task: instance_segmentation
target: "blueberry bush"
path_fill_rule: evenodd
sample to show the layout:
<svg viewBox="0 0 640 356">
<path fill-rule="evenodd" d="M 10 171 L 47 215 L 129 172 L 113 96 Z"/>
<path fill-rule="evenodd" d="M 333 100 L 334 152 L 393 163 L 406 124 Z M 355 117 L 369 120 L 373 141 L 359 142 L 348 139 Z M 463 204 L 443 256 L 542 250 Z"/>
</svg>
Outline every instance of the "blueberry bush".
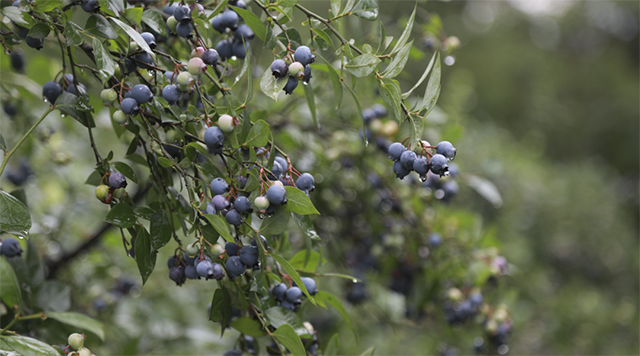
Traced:
<svg viewBox="0 0 640 356">
<path fill-rule="evenodd" d="M 441 57 L 454 58 L 461 42 L 446 34 L 436 13 L 425 16 L 423 7 L 408 5 L 401 25 L 381 23 L 376 0 L 338 0 L 308 5 L 298 0 L 110 1 L 20 0 L 3 5 L 0 39 L 4 48 L 2 94 L 4 114 L 0 147 L 5 153 L 0 172 L 9 182 L 0 193 L 2 327 L 0 331 L 0 349 L 25 354 L 91 354 L 84 341 L 99 353 L 154 353 L 161 344 L 172 352 L 186 352 L 161 332 L 148 334 L 135 328 L 154 330 L 159 326 L 131 319 L 131 330 L 115 330 L 122 318 L 178 305 L 182 315 L 174 318 L 187 329 L 190 319 L 206 313 L 211 328 L 231 342 L 220 344 L 216 351 L 228 355 L 250 354 L 297 355 L 373 354 L 379 345 L 357 341 L 373 323 L 412 323 L 429 334 L 431 353 L 462 347 L 481 353 L 505 353 L 513 325 L 507 301 L 512 297 L 502 279 L 510 270 L 494 231 L 464 205 L 451 205 L 463 183 L 497 207 L 502 203 L 494 184 L 479 176 L 465 173 L 455 162 L 457 133 L 441 129 L 435 109 L 441 88 Z M 74 166 L 74 158 L 64 153 L 65 144 L 77 144 L 95 164 L 81 179 L 61 171 Z M 399 80 L 408 61 L 419 62 L 423 72 L 404 89 Z M 40 173 L 41 194 L 31 197 L 21 187 L 33 180 L 34 170 Z M 414 41 L 414 27 L 424 28 L 439 41 L 425 45 Z M 48 175 L 59 175 L 66 184 L 48 197 Z M 123 310 L 133 294 L 147 302 L 142 310 Z M 76 235 L 101 222 L 87 238 Z M 113 280 L 117 283 L 107 294 L 103 285 Z M 110 253 L 99 254 L 101 239 Z M 46 161 L 36 156 L 47 146 Z M 153 294 L 160 284 L 167 295 Z M 73 198 L 94 196 L 90 202 Z M 189 287 L 191 297 L 179 293 Z M 350 30 L 360 25 L 363 34 Z"/>
</svg>

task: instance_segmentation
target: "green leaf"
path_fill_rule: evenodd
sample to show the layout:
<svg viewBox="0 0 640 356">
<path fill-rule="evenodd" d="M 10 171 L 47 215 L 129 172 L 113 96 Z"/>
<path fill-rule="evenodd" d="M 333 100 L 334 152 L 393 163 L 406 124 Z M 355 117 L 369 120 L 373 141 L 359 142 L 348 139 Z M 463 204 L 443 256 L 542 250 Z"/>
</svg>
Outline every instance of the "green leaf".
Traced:
<svg viewBox="0 0 640 356">
<path fill-rule="evenodd" d="M 330 37 L 324 30 L 316 28 L 311 28 L 311 31 L 314 33 L 333 48 L 335 49 L 335 47 Z"/>
<path fill-rule="evenodd" d="M 377 65 L 381 62 L 379 58 L 372 54 L 368 53 L 364 53 L 354 58 L 345 65 L 345 68 L 352 74 L 357 77 L 361 78 L 365 77 L 369 75 L 376 69 Z"/>
<path fill-rule="evenodd" d="M 137 184 L 138 182 L 137 177 L 133 169 L 127 164 L 123 162 L 115 162 L 111 163 L 115 166 L 115 168 L 127 178 Z"/>
<path fill-rule="evenodd" d="M 139 27 L 141 22 L 143 14 L 143 9 L 138 7 L 134 7 L 125 10 L 125 15 L 128 19 L 133 21 L 134 22 L 135 22 Z"/>
<path fill-rule="evenodd" d="M 41 12 L 47 12 L 52 10 L 62 5 L 62 0 L 40 0 L 35 3 L 34 7 L 34 11 Z"/>
<path fill-rule="evenodd" d="M 283 344 L 293 355 L 305 356 L 306 352 L 303 344 L 300 338 L 296 333 L 291 326 L 285 324 L 277 328 L 277 329 L 273 334 L 279 342 Z"/>
<path fill-rule="evenodd" d="M 317 232 L 316 232 L 309 216 L 305 216 L 297 214 L 292 214 L 294 220 L 303 232 L 309 239 L 314 240 L 321 241 L 321 239 Z"/>
<path fill-rule="evenodd" d="M 142 14 L 141 20 L 154 31 L 161 36 L 165 37 L 168 35 L 166 29 L 166 23 L 161 14 L 157 11 L 152 8 L 145 10 Z"/>
<path fill-rule="evenodd" d="M 336 333 L 329 341 L 326 347 L 323 355 L 326 356 L 335 356 L 339 355 L 340 343 L 340 339 L 339 334 Z"/>
<path fill-rule="evenodd" d="M 278 328 L 283 325 L 288 325 L 293 328 L 296 334 L 301 336 L 305 336 L 309 335 L 307 330 L 304 326 L 301 320 L 296 313 L 290 310 L 283 307 L 276 306 L 268 309 L 263 312 L 270 321 L 270 325 L 277 329 Z"/>
<path fill-rule="evenodd" d="M 278 4 L 281 6 L 287 7 L 291 7 L 296 5 L 297 4 L 299 0 L 281 0 Z"/>
<path fill-rule="evenodd" d="M 492 182 L 485 178 L 474 175 L 466 175 L 466 181 L 467 185 L 473 189 L 496 208 L 501 207 L 503 202 L 499 191 L 496 186 Z"/>
<path fill-rule="evenodd" d="M 246 140 L 243 146 L 251 146 L 262 147 L 268 144 L 270 128 L 269 124 L 262 120 L 257 120 L 254 124 L 246 138 Z"/>
<path fill-rule="evenodd" d="M 304 284 L 301 280 L 299 274 L 287 260 L 280 256 L 272 253 L 268 255 L 270 256 L 284 268 L 286 272 L 314 305 L 316 305 L 315 299 L 310 295 L 306 288 Z"/>
<path fill-rule="evenodd" d="M 410 129 L 410 139 L 412 148 L 419 147 L 423 132 L 424 128 L 424 122 L 421 118 L 414 115 L 409 115 Z"/>
<path fill-rule="evenodd" d="M 409 57 L 409 53 L 412 47 L 413 41 L 411 41 L 403 46 L 397 53 L 393 58 L 389 65 L 381 75 L 386 78 L 392 79 L 396 76 L 401 73 L 404 68 Z"/>
<path fill-rule="evenodd" d="M 347 325 L 354 335 L 357 341 L 357 335 L 351 320 L 349 316 L 341 302 L 337 297 L 330 293 L 325 291 L 318 291 L 316 294 L 316 298 L 319 302 L 323 302 L 330 305 L 335 308 L 342 317 Z"/>
<path fill-rule="evenodd" d="M 320 214 L 315 207 L 307 195 L 299 189 L 295 187 L 291 186 L 284 186 L 287 193 L 287 204 L 291 212 L 297 213 L 301 215 Z"/>
<path fill-rule="evenodd" d="M 101 15 L 97 14 L 92 14 L 88 19 L 84 27 L 86 31 L 90 33 L 103 38 L 114 39 L 118 38 L 117 34 L 113 28 L 105 18 Z"/>
<path fill-rule="evenodd" d="M 439 52 L 434 66 L 428 82 L 426 90 L 425 95 L 419 107 L 419 112 L 426 109 L 426 113 L 422 116 L 427 116 L 435 106 L 440 94 L 441 87 L 440 83 L 441 79 L 441 66 Z"/>
<path fill-rule="evenodd" d="M 258 17 L 250 11 L 234 6 L 229 6 L 241 17 L 242 17 L 245 22 L 253 31 L 258 38 L 264 43 L 266 36 L 266 27 Z"/>
<path fill-rule="evenodd" d="M 391 108 L 395 118 L 397 119 L 399 123 L 403 122 L 405 117 L 402 108 L 401 90 L 399 84 L 396 80 L 390 79 L 383 79 L 378 82 L 379 86 L 379 91 L 382 97 L 384 102 Z"/>
<path fill-rule="evenodd" d="M 60 354 L 51 346 L 36 339 L 20 335 L 0 335 L 0 350 L 6 351 L 9 355 L 24 356 L 38 355 L 39 356 L 60 356 Z"/>
<path fill-rule="evenodd" d="M 223 287 L 216 290 L 214 294 L 210 310 L 210 314 L 209 319 L 212 321 L 221 323 L 221 333 L 224 333 L 224 331 L 229 324 L 232 314 L 232 303 L 231 298 L 227 290 Z"/>
<path fill-rule="evenodd" d="M 26 237 L 32 225 L 29 210 L 23 203 L 13 196 L 6 192 L 0 190 L 0 229 L 13 234 Z"/>
<path fill-rule="evenodd" d="M 110 20 L 114 22 L 118 26 L 124 30 L 129 36 L 132 39 L 137 43 L 139 47 L 149 54 L 155 59 L 156 57 L 155 55 L 146 42 L 135 29 L 123 22 L 115 18 L 111 17 Z"/>
<path fill-rule="evenodd" d="M 393 48 L 391 52 L 391 54 L 395 53 L 396 52 L 402 47 L 403 47 L 410 37 L 415 18 L 416 11 L 417 7 L 417 5 L 416 5 L 411 15 L 403 32 Z"/>
<path fill-rule="evenodd" d="M 317 128 L 320 128 L 319 122 L 317 118 L 316 106 L 315 103 L 315 96 L 313 88 L 311 85 L 307 84 L 308 85 L 303 85 L 303 86 L 307 100 L 310 112 L 311 112 L 314 122 Z"/>
<path fill-rule="evenodd" d="M 375 353 L 376 347 L 370 347 L 370 348 L 366 350 L 362 353 L 361 352 L 360 356 L 371 356 Z"/>
<path fill-rule="evenodd" d="M 145 284 L 148 278 L 155 268 L 157 252 L 151 250 L 151 243 L 149 234 L 144 227 L 140 227 L 135 240 L 134 250 L 135 254 L 135 259 L 143 281 L 143 285 Z"/>
<path fill-rule="evenodd" d="M 160 248 L 165 245 L 170 241 L 173 230 L 169 220 L 166 215 L 164 210 L 160 209 L 153 214 L 150 220 L 150 230 L 151 252 L 156 251 Z"/>
<path fill-rule="evenodd" d="M 355 4 L 355 1 L 357 0 L 348 0 L 343 10 L 342 9 L 342 14 L 344 14 L 348 13 L 352 9 Z"/>
<path fill-rule="evenodd" d="M 1 151 L 5 151 L 7 150 L 7 146 L 4 139 L 2 135 L 0 133 L 0 149 Z"/>
<path fill-rule="evenodd" d="M 301 250 L 292 257 L 289 261 L 292 266 L 293 267 L 298 270 L 308 272 L 315 272 L 316 269 L 320 260 L 320 255 L 317 251 Z M 309 257 L 306 263 L 305 263 L 307 252 L 309 252 Z"/>
<path fill-rule="evenodd" d="M 260 337 L 266 334 L 262 329 L 262 328 L 259 322 L 248 317 L 242 317 L 232 321 L 230 324 L 231 327 L 244 334 L 255 337 Z"/>
<path fill-rule="evenodd" d="M 275 78 L 270 70 L 265 70 L 261 79 L 260 84 L 261 91 L 266 95 L 276 101 L 277 101 L 278 96 L 285 86 L 287 82 L 289 77 L 286 75 L 278 79 Z"/>
<path fill-rule="evenodd" d="M 341 0 L 331 0 L 331 10 L 334 16 L 336 16 L 339 14 L 341 6 Z"/>
<path fill-rule="evenodd" d="M 71 287 L 61 282 L 54 280 L 46 280 L 39 289 L 37 295 L 37 306 L 47 313 L 52 312 L 66 312 L 71 306 Z"/>
<path fill-rule="evenodd" d="M 64 33 L 64 37 L 68 46 L 77 46 L 81 45 L 84 41 L 81 35 L 78 31 L 82 29 L 78 25 L 71 21 L 65 22 Z"/>
<path fill-rule="evenodd" d="M 384 50 L 387 48 L 383 48 L 384 38 L 385 40 L 386 34 L 386 30 L 384 25 L 382 21 L 379 21 L 379 44 L 377 49 L 376 52 L 378 54 L 384 53 Z"/>
<path fill-rule="evenodd" d="M 402 94 L 402 98 L 405 99 L 425 80 L 432 69 L 436 59 L 437 56 L 439 61 L 439 52 L 435 52 L 427 67 L 424 72 L 420 78 L 412 88 L 408 91 Z"/>
<path fill-rule="evenodd" d="M 214 228 L 226 241 L 231 242 L 235 242 L 229 231 L 227 227 L 227 224 L 220 216 L 211 214 L 204 214 L 204 216 L 210 223 Z"/>
<path fill-rule="evenodd" d="M 28 36 L 39 39 L 45 38 L 50 32 L 51 30 L 48 24 L 46 23 L 38 23 L 32 27 L 28 33 Z"/>
<path fill-rule="evenodd" d="M 321 58 L 326 64 L 326 68 L 330 78 L 333 88 L 334 94 L 336 98 L 336 111 L 340 107 L 342 100 L 343 95 L 342 84 L 339 76 L 336 71 L 329 62 L 317 53 L 317 57 Z"/>
<path fill-rule="evenodd" d="M 360 282 L 361 282 L 361 280 L 353 276 L 348 275 L 339 273 L 324 273 L 323 272 L 322 277 L 337 277 L 351 280 L 353 283 Z"/>
<path fill-rule="evenodd" d="M 70 325 L 78 329 L 91 332 L 98 336 L 103 342 L 105 337 L 104 330 L 104 325 L 100 322 L 86 315 L 74 312 L 51 312 L 47 313 L 47 317 L 58 321 L 65 324 Z"/>
<path fill-rule="evenodd" d="M 165 157 L 158 157 L 158 162 L 161 166 L 166 168 L 174 166 L 171 160 Z"/>
<path fill-rule="evenodd" d="M 260 234 L 267 234 L 271 235 L 280 234 L 284 232 L 287 228 L 290 215 L 287 206 L 282 206 L 277 208 L 274 214 L 265 218 L 262 223 L 260 229 Z"/>
<path fill-rule="evenodd" d="M 351 12 L 356 16 L 364 19 L 370 21 L 372 21 L 378 18 L 378 14 L 379 10 L 378 7 L 377 0 L 360 0 L 356 5 Z"/>
<path fill-rule="evenodd" d="M 29 29 L 37 23 L 29 13 L 22 11 L 17 7 L 11 6 L 7 6 L 2 10 L 3 14 L 16 24 L 22 27 Z"/>
<path fill-rule="evenodd" d="M 0 298 L 7 307 L 13 309 L 17 305 L 19 309 L 21 306 L 21 292 L 16 274 L 11 266 L 6 259 L 0 257 Z"/>
<path fill-rule="evenodd" d="M 112 207 L 107 215 L 104 220 L 109 223 L 121 228 L 130 228 L 134 226 L 137 222 L 135 214 L 133 210 L 127 203 L 121 202 Z"/>
<path fill-rule="evenodd" d="M 95 123 L 92 116 L 89 112 L 85 111 L 79 110 L 79 106 L 82 105 L 78 97 L 68 92 L 64 92 L 56 99 L 55 106 L 63 115 L 68 115 L 72 117 L 86 127 L 95 127 Z"/>
</svg>

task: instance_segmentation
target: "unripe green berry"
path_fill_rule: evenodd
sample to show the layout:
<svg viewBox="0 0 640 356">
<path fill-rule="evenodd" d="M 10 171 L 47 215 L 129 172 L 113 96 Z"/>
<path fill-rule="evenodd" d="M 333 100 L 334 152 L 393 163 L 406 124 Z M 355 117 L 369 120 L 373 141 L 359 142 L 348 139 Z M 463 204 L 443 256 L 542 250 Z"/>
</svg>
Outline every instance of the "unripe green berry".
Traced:
<svg viewBox="0 0 640 356">
<path fill-rule="evenodd" d="M 189 92 L 191 87 L 190 86 L 189 84 L 185 85 L 178 84 L 178 88 L 183 92 Z"/>
<path fill-rule="evenodd" d="M 195 57 L 190 59 L 187 66 L 188 72 L 194 76 L 198 76 L 206 70 L 206 66 L 202 60 L 202 59 L 198 57 Z"/>
<path fill-rule="evenodd" d="M 175 33 L 178 22 L 175 18 L 174 16 L 170 16 L 167 20 L 166 23 L 168 27 L 171 31 Z"/>
<path fill-rule="evenodd" d="M 229 132 L 233 131 L 235 125 L 234 124 L 234 119 L 230 115 L 224 114 L 218 119 L 218 127 L 224 132 Z"/>
<path fill-rule="evenodd" d="M 196 47 L 191 53 L 191 57 L 193 58 L 198 57 L 198 58 L 202 58 L 204 53 L 204 48 L 202 47 Z"/>
<path fill-rule="evenodd" d="M 464 297 L 464 296 L 461 291 L 457 288 L 450 288 L 447 292 L 449 299 L 453 301 L 461 301 Z"/>
<path fill-rule="evenodd" d="M 269 202 L 266 196 L 260 196 L 255 198 L 254 203 L 255 207 L 259 210 L 263 210 L 269 207 Z"/>
<path fill-rule="evenodd" d="M 117 78 L 120 78 L 122 73 L 121 72 L 120 66 L 116 64 L 114 72 L 114 76 Z"/>
<path fill-rule="evenodd" d="M 137 43 L 132 41 L 132 42 L 129 43 L 129 53 L 134 52 L 139 48 L 139 47 Z"/>
<path fill-rule="evenodd" d="M 68 342 L 71 347 L 72 348 L 78 350 L 82 348 L 83 348 L 84 341 L 84 337 L 82 334 L 76 333 L 72 333 L 68 338 Z"/>
<path fill-rule="evenodd" d="M 113 115 L 113 119 L 116 123 L 121 124 L 125 123 L 127 121 L 128 117 L 129 116 L 120 110 L 116 110 Z"/>
<path fill-rule="evenodd" d="M 188 245 L 186 249 L 186 251 L 189 256 L 193 256 L 199 253 L 200 252 L 200 248 L 196 245 L 196 242 L 193 243 Z"/>
<path fill-rule="evenodd" d="M 90 350 L 88 348 L 84 347 L 78 351 L 78 356 L 91 356 L 92 354 Z"/>
<path fill-rule="evenodd" d="M 104 201 L 107 197 L 109 190 L 109 186 L 105 185 L 101 185 L 97 187 L 95 191 L 96 198 L 101 201 Z M 71 334 L 74 335 L 80 335 L 78 334 Z"/>
<path fill-rule="evenodd" d="M 186 86 L 190 85 L 193 81 L 193 76 L 188 72 L 182 72 L 178 75 L 177 79 L 177 83 L 181 86 Z"/>
<path fill-rule="evenodd" d="M 167 142 L 171 143 L 175 143 L 178 142 L 179 138 L 179 133 L 175 130 L 172 129 L 166 132 L 166 138 Z"/>
<path fill-rule="evenodd" d="M 221 255 L 224 251 L 224 246 L 223 248 L 220 244 L 216 244 L 211 247 L 211 252 L 212 254 L 217 256 Z"/>
<path fill-rule="evenodd" d="M 118 199 L 122 199 L 124 196 L 125 192 L 125 188 L 119 188 L 114 190 L 113 196 Z"/>
<path fill-rule="evenodd" d="M 289 65 L 288 72 L 289 75 L 293 77 L 298 77 L 301 73 L 303 76 L 304 72 L 304 65 L 303 65 L 299 62 L 293 62 L 293 63 Z"/>
<path fill-rule="evenodd" d="M 106 89 L 102 90 L 100 96 L 104 104 L 107 105 L 112 103 L 117 99 L 118 95 L 116 91 L 114 89 L 110 88 L 111 89 Z"/>
</svg>

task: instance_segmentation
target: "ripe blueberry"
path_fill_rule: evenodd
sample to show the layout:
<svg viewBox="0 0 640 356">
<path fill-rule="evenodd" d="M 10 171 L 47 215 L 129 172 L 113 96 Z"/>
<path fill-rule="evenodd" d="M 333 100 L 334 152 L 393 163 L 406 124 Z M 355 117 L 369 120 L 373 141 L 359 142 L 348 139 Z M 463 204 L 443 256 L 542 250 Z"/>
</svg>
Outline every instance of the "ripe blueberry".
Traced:
<svg viewBox="0 0 640 356">
<path fill-rule="evenodd" d="M 145 41 L 149 46 L 152 50 L 153 49 L 156 47 L 156 41 L 155 37 L 152 33 L 148 32 L 144 32 L 139 35 L 145 40 Z"/>
<path fill-rule="evenodd" d="M 309 277 L 301 277 L 301 279 L 305 287 L 309 293 L 310 295 L 314 295 L 318 292 L 317 287 L 316 281 Z"/>
<path fill-rule="evenodd" d="M 248 41 L 253 39 L 255 35 L 254 34 L 254 33 L 248 25 L 244 24 L 238 26 L 234 33 L 235 38 L 240 42 L 245 41 L 243 42 L 248 42 Z"/>
<path fill-rule="evenodd" d="M 60 85 L 57 83 L 53 81 L 48 81 L 50 82 L 45 83 L 43 87 L 43 96 L 46 100 L 52 104 L 54 104 L 59 95 L 62 93 L 62 89 Z"/>
<path fill-rule="evenodd" d="M 308 84 L 310 81 L 312 77 L 311 72 L 311 68 L 309 64 L 308 64 L 304 66 L 303 78 L 303 82 Z"/>
<path fill-rule="evenodd" d="M 109 185 L 110 187 L 115 189 L 128 186 L 127 185 L 126 179 L 125 177 L 122 173 L 118 172 L 113 172 L 109 177 Z"/>
<path fill-rule="evenodd" d="M 303 293 L 300 288 L 296 287 L 292 287 L 287 290 L 285 295 L 285 299 L 291 303 L 298 303 L 300 302 L 303 295 Z"/>
<path fill-rule="evenodd" d="M 211 274 L 211 278 L 215 279 L 219 281 L 223 279 L 225 275 L 223 267 L 219 264 L 217 263 L 213 263 L 212 266 Z"/>
<path fill-rule="evenodd" d="M 280 59 L 277 59 L 272 62 L 270 69 L 272 72 L 273 76 L 277 79 L 278 79 L 284 76 L 288 73 L 288 66 L 284 60 Z"/>
<path fill-rule="evenodd" d="M 435 174 L 442 176 L 444 176 L 448 170 L 447 159 L 444 155 L 440 154 L 435 154 L 432 158 L 431 156 L 430 165 L 430 170 Z"/>
<path fill-rule="evenodd" d="M 268 188 L 267 193 L 267 198 L 271 204 L 277 205 L 281 205 L 286 203 L 287 202 L 286 195 L 286 191 L 284 187 L 280 185 L 275 184 Z"/>
<path fill-rule="evenodd" d="M 300 175 L 300 176 L 296 181 L 296 187 L 300 189 L 301 190 L 308 192 L 313 191 L 315 187 L 314 186 L 315 181 L 313 176 L 308 173 L 304 173 Z"/>
<path fill-rule="evenodd" d="M 170 104 L 175 104 L 179 99 L 182 93 L 178 88 L 176 85 L 170 84 L 163 88 L 162 95 L 165 100 Z"/>
<path fill-rule="evenodd" d="M 428 162 L 427 157 L 421 155 L 416 159 L 415 160 L 413 164 L 413 170 L 417 173 L 422 177 L 426 177 L 426 176 L 429 171 L 429 166 Z"/>
<path fill-rule="evenodd" d="M 92 13 L 98 11 L 100 7 L 99 2 L 98 0 L 82 0 L 81 3 L 81 7 L 85 12 Z"/>
<path fill-rule="evenodd" d="M 222 195 L 216 195 L 212 198 L 211 202 L 214 206 L 217 211 L 221 211 L 228 208 L 230 204 L 228 200 Z"/>
<path fill-rule="evenodd" d="M 138 67 L 142 69 L 147 69 L 154 65 L 153 59 L 151 55 L 145 52 L 136 55 L 135 58 L 135 62 Z"/>
<path fill-rule="evenodd" d="M 442 141 L 437 144 L 436 149 L 436 153 L 442 155 L 448 159 L 448 160 L 452 160 L 455 158 L 456 154 L 456 148 L 448 141 Z"/>
<path fill-rule="evenodd" d="M 153 98 L 153 94 L 148 86 L 147 86 L 143 84 L 137 84 L 132 88 L 131 93 L 132 97 L 138 102 L 139 106 L 148 102 Z"/>
<path fill-rule="evenodd" d="M 429 235 L 429 245 L 434 248 L 435 248 L 441 245 L 442 241 L 442 235 L 436 232 L 434 232 Z"/>
<path fill-rule="evenodd" d="M 11 52 L 10 59 L 11 64 L 14 70 L 20 73 L 23 73 L 25 64 L 24 55 L 22 51 L 20 50 L 13 50 L 15 51 Z"/>
<path fill-rule="evenodd" d="M 413 169 L 413 164 L 417 157 L 415 153 L 412 151 L 408 150 L 404 152 L 403 152 L 400 158 L 400 162 L 406 169 L 411 170 Z"/>
<path fill-rule="evenodd" d="M 76 84 L 70 84 L 68 88 L 67 87 L 66 92 L 70 93 L 76 96 L 82 95 L 86 95 L 88 93 L 87 89 L 84 85 L 79 83 L 77 89 L 75 85 Z"/>
<path fill-rule="evenodd" d="M 295 312 L 296 310 L 296 309 L 295 305 L 287 300 L 282 300 L 280 304 L 280 306 Z"/>
<path fill-rule="evenodd" d="M 239 246 L 236 244 L 232 242 L 227 242 L 225 246 L 225 249 L 228 256 L 237 256 L 239 251 Z"/>
<path fill-rule="evenodd" d="M 238 256 L 233 256 L 229 257 L 226 263 L 226 268 L 230 278 L 233 279 L 241 275 L 245 272 L 246 268 Z"/>
<path fill-rule="evenodd" d="M 189 279 L 200 279 L 200 275 L 198 273 L 196 267 L 195 267 L 192 265 L 187 265 L 184 270 L 185 276 Z"/>
<path fill-rule="evenodd" d="M 202 212 L 205 214 L 216 214 L 216 210 L 214 205 L 210 202 L 208 202 L 204 211 Z"/>
<path fill-rule="evenodd" d="M 300 46 L 295 50 L 294 55 L 294 60 L 303 64 L 304 65 L 310 64 L 314 62 L 315 57 L 312 53 L 310 48 L 306 46 Z"/>
<path fill-rule="evenodd" d="M 224 60 L 228 59 L 232 57 L 233 53 L 232 43 L 226 40 L 222 40 L 217 44 L 216 49 L 220 58 L 220 60 Z"/>
<path fill-rule="evenodd" d="M 223 20 L 222 14 L 217 14 L 219 15 L 214 16 L 211 21 L 211 24 L 214 29 L 221 33 L 224 33 L 226 29 L 222 22 Z"/>
<path fill-rule="evenodd" d="M 401 143 L 399 142 L 395 142 L 390 145 L 388 151 L 390 158 L 395 161 L 398 161 L 403 153 L 407 150 L 405 146 Z"/>
<path fill-rule="evenodd" d="M 215 126 L 211 126 L 205 131 L 204 136 L 205 145 L 206 144 L 210 151 L 219 151 L 222 149 L 225 136 L 221 129 Z"/>
<path fill-rule="evenodd" d="M 176 20 L 180 22 L 184 20 L 188 21 L 189 20 L 191 19 L 191 11 L 189 7 L 187 6 L 177 6 L 174 10 L 173 15 Z"/>
<path fill-rule="evenodd" d="M 372 109 L 374 113 L 376 118 L 382 118 L 386 116 L 387 114 L 387 110 L 385 106 L 381 104 L 374 104 L 371 109 Z"/>
<path fill-rule="evenodd" d="M 223 178 L 217 177 L 219 178 L 214 178 L 210 184 L 210 188 L 212 192 L 213 195 L 218 195 L 223 194 L 229 191 L 229 185 Z"/>
<path fill-rule="evenodd" d="M 266 239 L 264 236 L 260 235 L 260 237 L 263 248 L 268 250 L 269 249 L 267 240 Z M 251 242 L 251 246 L 257 247 L 258 244 L 256 238 L 254 238 Z"/>
<path fill-rule="evenodd" d="M 218 52 L 214 49 L 207 49 L 202 55 L 203 62 L 207 65 L 214 65 L 218 62 L 219 58 L 219 56 Z"/>
<path fill-rule="evenodd" d="M 282 167 L 278 162 L 274 161 L 271 170 L 271 172 L 275 178 L 279 178 L 283 176 L 284 175 L 284 171 Z"/>
<path fill-rule="evenodd" d="M 176 33 L 180 36 L 186 38 L 190 38 L 192 35 L 194 29 L 192 23 L 188 21 L 180 21 L 176 26 Z"/>
<path fill-rule="evenodd" d="M 186 278 L 183 266 L 179 265 L 179 266 L 172 267 L 169 272 L 169 276 L 171 280 L 172 280 L 178 285 L 182 285 L 185 281 Z"/>
<path fill-rule="evenodd" d="M 204 260 L 199 262 L 196 268 L 197 274 L 202 277 L 204 277 L 209 280 L 210 272 L 211 274 L 213 267 L 213 263 L 210 261 Z"/>
<path fill-rule="evenodd" d="M 236 226 L 236 227 L 241 225 L 242 223 L 242 216 L 237 210 L 233 209 L 227 212 L 225 216 L 226 221 L 230 224 Z"/>
<path fill-rule="evenodd" d="M 282 167 L 283 171 L 285 171 L 286 172 L 288 168 L 288 164 L 286 159 L 282 157 L 278 156 L 276 156 L 274 161 L 276 162 Z"/>
<path fill-rule="evenodd" d="M 234 41 L 232 44 L 232 52 L 234 56 L 240 59 L 245 59 L 246 57 L 246 53 L 249 48 L 249 43 L 247 42 L 243 44 L 243 43 L 238 41 Z"/>
<path fill-rule="evenodd" d="M 250 213 L 253 211 L 253 207 L 251 205 L 250 201 L 247 197 L 243 196 L 239 196 L 235 201 L 234 205 L 236 210 L 237 211 L 242 214 L 245 214 Z"/>
<path fill-rule="evenodd" d="M 400 161 L 395 161 L 393 165 L 393 170 L 397 177 L 397 178 L 402 179 L 410 173 L 410 170 L 406 168 L 402 165 Z"/>
<path fill-rule="evenodd" d="M 368 124 L 375 118 L 375 114 L 373 110 L 369 108 L 362 110 L 363 120 L 366 123 L 364 124 Z"/>
<path fill-rule="evenodd" d="M 298 84 L 298 80 L 294 77 L 290 76 L 284 88 L 282 89 L 284 90 L 286 94 L 291 95 L 293 91 L 294 91 Z"/>
<path fill-rule="evenodd" d="M 17 239 L 9 237 L 9 238 L 4 239 L 0 247 L 0 254 L 4 255 L 7 257 L 21 256 L 23 251 Z"/>
<path fill-rule="evenodd" d="M 234 30 L 236 29 L 238 25 L 239 17 L 237 13 L 233 11 L 228 10 L 219 15 L 221 16 L 220 21 L 220 26 Z"/>
<path fill-rule="evenodd" d="M 259 254 L 258 250 L 256 247 L 250 246 L 244 246 L 239 252 L 239 257 L 240 259 L 247 267 L 252 268 L 258 264 Z"/>
<path fill-rule="evenodd" d="M 279 283 L 272 288 L 271 293 L 275 298 L 277 300 L 281 300 L 285 298 L 287 287 L 284 283 Z"/>
<path fill-rule="evenodd" d="M 120 108 L 122 112 L 128 115 L 134 116 L 138 114 L 139 110 L 138 102 L 133 98 L 124 98 L 120 104 Z"/>
</svg>

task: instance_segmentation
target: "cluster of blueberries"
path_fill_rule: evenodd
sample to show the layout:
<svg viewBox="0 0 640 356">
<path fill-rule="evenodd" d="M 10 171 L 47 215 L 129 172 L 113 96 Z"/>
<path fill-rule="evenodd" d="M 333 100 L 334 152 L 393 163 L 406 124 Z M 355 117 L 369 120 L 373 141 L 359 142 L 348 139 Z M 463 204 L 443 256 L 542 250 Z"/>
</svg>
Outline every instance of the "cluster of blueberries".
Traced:
<svg viewBox="0 0 640 356">
<path fill-rule="evenodd" d="M 483 297 L 481 293 L 477 291 L 472 293 L 465 297 L 459 289 L 455 288 L 451 288 L 448 293 L 450 298 L 444 303 L 444 312 L 448 323 L 452 325 L 461 324 L 475 316 L 478 312 L 483 303 Z"/>
<path fill-rule="evenodd" d="M 63 91 L 72 94 L 76 96 L 83 95 L 87 95 L 87 88 L 83 84 L 79 83 L 77 89 L 74 83 L 74 76 L 71 74 L 65 74 L 58 82 L 54 81 L 50 81 L 46 82 L 43 86 L 43 99 L 48 102 L 54 104 L 57 99 L 62 93 Z"/>
<path fill-rule="evenodd" d="M 418 173 L 424 182 L 427 178 L 427 174 L 430 172 L 441 177 L 447 175 L 449 170 L 448 161 L 453 160 L 456 154 L 456 150 L 452 144 L 448 141 L 441 141 L 436 147 L 436 154 L 429 157 L 429 155 L 422 155 L 418 156 L 415 152 L 406 148 L 401 142 L 395 142 L 388 147 L 389 158 L 394 161 L 393 170 L 398 179 L 402 179 L 408 175 L 412 170 Z"/>
<path fill-rule="evenodd" d="M 312 77 L 310 64 L 314 62 L 315 58 L 310 48 L 306 46 L 300 46 L 295 51 L 293 57 L 293 61 L 290 65 L 283 59 L 277 59 L 272 62 L 270 69 L 274 77 L 277 79 L 284 77 L 288 74 L 288 80 L 283 89 L 287 95 L 291 95 L 298 85 L 298 81 L 302 80 L 305 85 L 308 84 Z"/>
<path fill-rule="evenodd" d="M 110 203 L 113 197 L 120 199 L 124 196 L 127 183 L 126 177 L 122 173 L 118 172 L 111 172 L 108 178 L 108 185 L 101 184 L 96 188 L 95 193 L 97 199 L 106 204 Z"/>
<path fill-rule="evenodd" d="M 244 196 L 239 196 L 232 202 L 223 195 L 230 191 L 230 185 L 222 178 L 214 178 L 210 184 L 210 188 L 213 195 L 211 202 L 208 202 L 206 207 L 203 212 L 206 214 L 215 214 L 219 211 L 223 217 L 224 216 L 227 222 L 233 226 L 237 226 L 241 225 L 244 217 L 253 212 L 253 208 L 249 199 Z M 232 198 L 231 194 L 228 198 Z"/>
<path fill-rule="evenodd" d="M 271 293 L 280 306 L 295 312 L 302 302 L 303 293 L 301 289 L 294 284 L 290 288 L 284 283 L 280 283 L 271 288 Z M 316 282 L 312 278 L 306 277 L 300 277 L 303 283 L 310 295 L 314 295 L 318 292 Z"/>
<path fill-rule="evenodd" d="M 18 240 L 14 238 L 10 237 L 3 240 L 0 245 L 0 255 L 5 255 L 3 256 L 10 257 L 21 256 L 23 251 Z"/>
</svg>

